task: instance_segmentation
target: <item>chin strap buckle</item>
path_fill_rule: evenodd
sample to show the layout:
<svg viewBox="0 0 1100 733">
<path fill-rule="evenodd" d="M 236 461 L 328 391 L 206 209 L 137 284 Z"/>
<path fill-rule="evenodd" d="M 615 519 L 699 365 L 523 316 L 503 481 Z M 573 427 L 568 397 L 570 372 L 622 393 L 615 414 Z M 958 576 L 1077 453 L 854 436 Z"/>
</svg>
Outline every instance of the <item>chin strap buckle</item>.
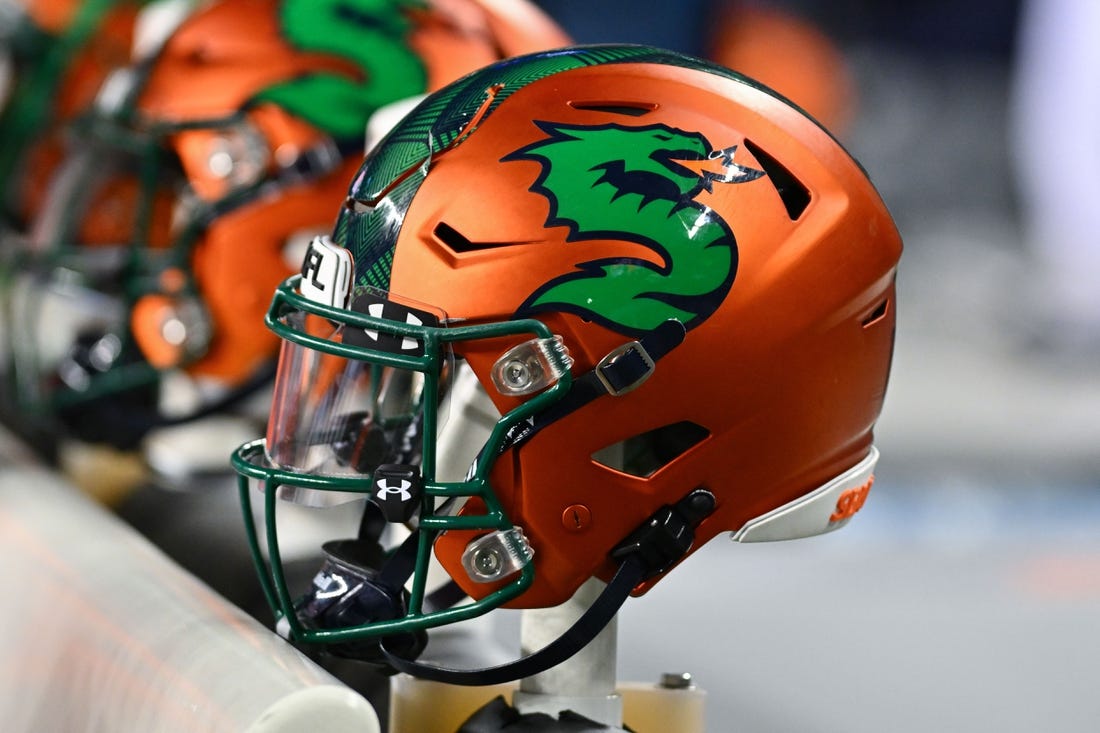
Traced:
<svg viewBox="0 0 1100 733">
<path fill-rule="evenodd" d="M 694 528 L 708 515 L 713 512 L 716 506 L 715 496 L 709 491 L 701 488 L 692 491 L 674 505 L 663 506 L 633 532 L 611 552 L 611 557 L 619 561 L 632 555 L 639 559 L 644 569 L 643 580 L 659 575 L 680 561 L 690 550 L 694 541 Z"/>
<path fill-rule="evenodd" d="M 638 341 L 631 341 L 616 348 L 599 361 L 595 369 L 596 376 L 609 394 L 616 397 L 634 390 L 646 381 L 654 372 L 655 362 L 644 346 Z"/>
</svg>

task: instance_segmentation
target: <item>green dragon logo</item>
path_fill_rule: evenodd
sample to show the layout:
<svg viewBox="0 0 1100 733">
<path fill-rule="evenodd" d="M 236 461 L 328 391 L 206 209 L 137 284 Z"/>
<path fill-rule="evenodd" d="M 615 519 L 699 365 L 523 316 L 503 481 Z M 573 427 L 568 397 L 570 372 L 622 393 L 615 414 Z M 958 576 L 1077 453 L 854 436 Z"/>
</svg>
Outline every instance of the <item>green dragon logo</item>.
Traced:
<svg viewBox="0 0 1100 733">
<path fill-rule="evenodd" d="M 385 104 L 423 92 L 427 83 L 423 63 L 405 40 L 413 24 L 407 15 L 408 10 L 423 10 L 426 6 L 424 0 L 285 0 L 281 5 L 281 25 L 288 41 L 302 51 L 330 53 L 352 61 L 363 72 L 359 78 L 331 73 L 308 74 L 274 85 L 257 95 L 256 100 L 273 102 L 342 140 L 361 140 L 366 121 L 373 112 Z"/>
<path fill-rule="evenodd" d="M 758 179 L 764 172 L 732 162 L 736 146 L 715 150 L 704 136 L 659 124 L 631 127 L 614 124 L 582 126 L 536 121 L 546 138 L 521 148 L 501 160 L 537 161 L 543 169 L 530 190 L 547 198 L 551 206 L 546 226 L 568 226 L 567 242 L 612 238 L 637 243 L 655 252 L 661 264 L 638 258 L 601 259 L 578 263 L 577 270 L 544 284 L 519 307 L 520 315 L 555 310 L 571 312 L 628 335 L 642 335 L 672 318 L 690 329 L 702 323 L 721 304 L 733 282 L 737 267 L 737 242 L 728 224 L 712 209 L 694 200 L 702 191 L 710 191 L 715 183 L 742 183 Z"/>
</svg>

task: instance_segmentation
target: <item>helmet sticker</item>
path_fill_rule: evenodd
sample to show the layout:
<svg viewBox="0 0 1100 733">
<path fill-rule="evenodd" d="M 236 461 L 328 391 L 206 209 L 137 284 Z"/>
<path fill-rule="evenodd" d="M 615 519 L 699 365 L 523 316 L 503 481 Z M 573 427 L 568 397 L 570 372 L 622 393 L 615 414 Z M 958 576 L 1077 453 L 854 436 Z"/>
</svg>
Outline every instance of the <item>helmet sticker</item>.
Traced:
<svg viewBox="0 0 1100 733">
<path fill-rule="evenodd" d="M 358 140 L 363 136 L 367 119 L 379 107 L 407 96 L 412 89 L 425 89 L 427 76 L 421 60 L 405 40 L 413 24 L 401 11 L 425 8 L 423 0 L 285 0 L 281 6 L 281 24 L 289 44 L 304 51 L 329 53 L 349 60 L 361 72 L 357 75 L 316 72 L 274 85 L 257 95 L 256 101 L 274 102 L 341 140 Z"/>
<path fill-rule="evenodd" d="M 537 81 L 572 69 L 622 63 L 653 63 L 704 71 L 773 93 L 735 72 L 691 57 L 644 46 L 595 46 L 549 51 L 509 59 L 474 72 L 427 97 L 391 130 L 382 144 L 372 150 L 349 189 L 349 200 L 360 205 L 342 208 L 332 238 L 351 249 L 356 265 L 354 284 L 388 289 L 397 237 L 403 215 L 424 179 L 432 158 L 472 133 L 516 92 Z M 689 182 L 700 185 L 677 200 L 691 211 L 674 214 L 680 226 L 692 226 L 706 208 L 690 199 L 715 181 L 733 181 L 725 177 L 732 169 L 723 155 L 734 151 L 714 151 L 702 135 L 669 129 L 671 140 L 650 142 L 650 152 L 673 151 L 685 143 L 693 147 L 676 152 L 697 164 L 707 161 L 714 175 L 698 174 Z M 547 197 L 559 198 L 560 176 L 549 177 L 549 167 L 567 164 L 557 160 L 562 150 L 576 150 L 592 156 L 588 167 L 575 163 L 575 173 L 583 173 L 594 163 L 611 162 L 606 153 L 579 131 L 576 148 L 563 145 L 572 134 L 568 126 L 546 123 L 549 139 L 511 154 L 511 159 L 545 160 L 542 178 Z M 680 285 L 677 273 L 660 288 L 645 303 L 653 311 L 645 323 L 657 322 L 661 314 L 678 310 L 693 328 L 701 322 L 723 298 L 733 277 L 736 260 L 733 256 L 722 272 L 729 281 L 709 294 L 713 304 L 708 308 Z M 665 256 L 652 237 L 645 241 L 638 239 L 642 221 L 618 230 L 616 237 L 640 242 Z M 606 127 L 608 139 L 619 134 L 623 144 L 633 130 L 648 129 L 654 139 L 660 133 L 648 128 L 614 128 Z M 677 180 L 688 172 L 677 169 L 670 160 L 663 173 L 678 188 L 687 184 Z M 629 318 L 615 327 L 631 334 L 649 328 L 630 324 Z M 616 169 L 597 172 L 597 178 L 605 174 L 622 186 L 624 178 Z M 574 278 L 605 277 L 600 264 Z M 600 204 L 627 211 L 630 207 L 623 198 Z M 726 224 L 714 216 L 714 223 L 698 233 L 701 237 Z M 623 174 L 629 173 L 636 157 L 623 157 Z M 374 208 L 382 198 L 390 199 L 384 214 Z M 595 315 L 610 325 L 619 319 L 586 313 L 586 318 Z M 541 309 L 549 300 L 529 304 L 529 311 Z M 578 227 L 576 241 L 590 236 Z M 669 259 L 669 267 L 683 255 L 678 253 Z M 658 203 L 667 210 L 671 202 L 666 198 Z M 725 248 L 730 255 L 735 254 L 730 234 L 731 245 Z M 562 144 L 551 153 L 550 142 Z M 409 175 L 415 169 L 423 169 L 425 174 Z M 656 218 L 656 208 L 643 217 Z M 633 209 L 643 200 L 634 196 Z M 685 295 L 694 303 L 680 304 Z M 641 285 L 644 278 L 631 281 Z"/>
<path fill-rule="evenodd" d="M 542 169 L 530 191 L 545 197 L 551 204 L 546 226 L 567 226 L 567 242 L 612 238 L 638 244 L 654 252 L 661 264 L 638 258 L 609 258 L 579 263 L 576 271 L 546 282 L 519 307 L 520 315 L 560 309 L 594 320 L 621 333 L 636 335 L 649 332 L 668 319 L 676 319 L 690 329 L 698 325 L 717 309 L 733 282 L 738 262 L 736 240 L 728 224 L 715 211 L 694 199 L 705 191 L 711 191 L 715 183 L 745 183 L 765 175 L 762 171 L 733 162 L 737 146 L 716 150 L 703 135 L 658 124 L 630 127 L 617 124 L 583 126 L 537 121 L 546 137 L 505 156 L 504 161 L 536 161 Z"/>
<path fill-rule="evenodd" d="M 352 263 L 350 253 L 345 249 L 337 246 L 327 237 L 315 237 L 308 247 L 301 270 L 302 278 L 299 291 L 306 297 L 324 305 L 344 308 L 349 294 Z"/>
</svg>

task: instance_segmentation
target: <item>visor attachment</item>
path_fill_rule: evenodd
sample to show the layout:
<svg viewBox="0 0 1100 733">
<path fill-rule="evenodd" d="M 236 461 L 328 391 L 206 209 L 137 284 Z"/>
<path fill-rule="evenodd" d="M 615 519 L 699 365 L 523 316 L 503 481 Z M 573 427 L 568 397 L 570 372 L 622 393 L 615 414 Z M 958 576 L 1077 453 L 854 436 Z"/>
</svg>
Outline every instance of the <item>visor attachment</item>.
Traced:
<svg viewBox="0 0 1100 733">
<path fill-rule="evenodd" d="M 499 393 L 508 396 L 519 396 L 536 392 L 554 383 L 573 366 L 573 361 L 561 337 L 556 335 L 550 338 L 529 340 L 510 349 L 497 360 L 491 371 L 491 378 Z"/>
<path fill-rule="evenodd" d="M 495 531 L 470 543 L 462 555 L 461 562 L 468 575 L 474 582 L 487 583 L 503 579 L 522 569 L 533 559 L 534 550 L 519 527 L 512 527 L 512 529 Z"/>
<path fill-rule="evenodd" d="M 266 440 L 266 456 L 273 466 L 315 476 L 358 476 L 372 482 L 383 481 L 387 487 L 400 487 L 402 480 L 411 481 L 407 470 L 420 463 L 425 401 L 438 399 L 438 395 L 428 393 L 425 375 L 417 370 L 384 366 L 315 350 L 300 344 L 284 340 L 279 361 Z M 345 325 L 335 326 L 320 316 L 294 313 L 286 317 L 289 325 L 341 345 L 363 337 L 363 332 Z M 324 506 L 356 498 L 341 492 L 316 492 L 287 488 L 289 493 L 281 498 L 313 505 L 325 494 Z M 403 492 L 386 493 L 387 499 L 400 498 Z"/>
<path fill-rule="evenodd" d="M 297 309 L 275 317 L 291 333 L 299 334 L 303 340 L 283 338 L 265 446 L 266 458 L 273 467 L 313 477 L 358 477 L 364 481 L 362 492 L 313 490 L 307 483 L 280 485 L 278 498 L 312 506 L 329 506 L 350 501 L 365 493 L 381 509 L 388 522 L 410 522 L 422 505 L 423 477 L 420 468 L 425 430 L 434 434 L 446 419 L 446 384 L 453 370 L 449 346 L 435 347 L 430 355 L 426 349 L 423 329 L 437 329 L 445 315 L 395 300 L 391 295 L 363 287 L 351 291 L 352 255 L 327 237 L 315 237 L 305 255 L 297 290 L 306 301 L 376 319 L 377 329 L 359 319 L 358 325 Z"/>
</svg>

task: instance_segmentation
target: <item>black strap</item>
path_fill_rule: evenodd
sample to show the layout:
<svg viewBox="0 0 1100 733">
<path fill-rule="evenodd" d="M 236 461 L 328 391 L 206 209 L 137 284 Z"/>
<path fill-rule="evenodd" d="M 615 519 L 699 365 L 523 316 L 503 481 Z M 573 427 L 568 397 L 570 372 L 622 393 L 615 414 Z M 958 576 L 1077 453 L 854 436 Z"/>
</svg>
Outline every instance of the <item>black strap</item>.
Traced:
<svg viewBox="0 0 1100 733">
<path fill-rule="evenodd" d="M 599 397 L 609 394 L 618 395 L 636 386 L 652 373 L 655 363 L 684 341 L 686 330 L 682 323 L 676 320 L 668 320 L 636 341 L 627 343 L 604 358 L 597 367 L 575 379 L 569 394 L 546 412 L 561 410 L 563 415 L 571 412 Z"/>
<path fill-rule="evenodd" d="M 473 669 L 454 669 L 417 662 L 396 653 L 388 646 L 390 639 L 381 639 L 381 649 L 389 664 L 398 671 L 422 678 L 456 685 L 479 686 L 503 683 L 536 675 L 565 661 L 581 650 L 599 634 L 614 617 L 634 588 L 643 581 L 663 572 L 680 560 L 690 551 L 694 540 L 694 528 L 716 508 L 716 499 L 709 490 L 699 488 L 690 492 L 673 505 L 663 506 L 625 538 L 609 555 L 622 562 L 611 580 L 593 603 L 569 629 L 545 647 L 527 656 L 502 665 Z"/>
<path fill-rule="evenodd" d="M 610 394 L 616 396 L 629 391 L 639 385 L 653 372 L 656 362 L 682 343 L 687 331 L 680 321 L 669 319 L 636 341 L 627 343 L 613 351 L 592 370 L 574 379 L 569 392 L 545 410 L 510 429 L 500 447 L 498 454 L 527 441 L 542 429 L 602 396 Z"/>
<path fill-rule="evenodd" d="M 631 592 L 645 577 L 646 569 L 641 558 L 636 555 L 627 556 L 611 580 L 594 602 L 576 622 L 563 634 L 545 647 L 527 656 L 502 665 L 475 669 L 458 669 L 435 666 L 406 659 L 393 653 L 388 647 L 388 639 L 382 639 L 382 650 L 389 664 L 399 671 L 424 679 L 465 686 L 480 686 L 498 684 L 532 676 L 562 663 L 577 653 L 602 631 L 614 617 Z"/>
<path fill-rule="evenodd" d="M 455 669 L 421 663 L 394 652 L 387 637 L 379 640 L 382 652 L 393 669 L 421 678 L 456 685 L 477 686 L 497 684 L 533 676 L 562 663 L 580 651 L 610 623 L 634 588 L 644 580 L 663 571 L 684 556 L 691 546 L 694 525 L 713 508 L 713 494 L 696 489 L 674 507 L 664 507 L 613 551 L 612 557 L 622 561 L 612 579 L 593 603 L 567 631 L 545 647 L 527 656 L 502 665 L 475 669 Z M 619 395 L 636 387 L 653 372 L 656 362 L 685 340 L 686 328 L 677 320 L 668 320 L 637 341 L 628 343 L 610 353 L 591 371 L 575 379 L 569 392 L 551 407 L 508 433 L 500 452 L 526 441 L 542 428 L 604 395 Z M 414 533 L 389 559 L 380 572 L 379 580 L 395 583 L 411 575 Z M 450 602 L 449 589 L 431 604 Z M 694 506 L 702 497 L 706 508 Z"/>
<path fill-rule="evenodd" d="M 377 573 L 375 582 L 391 590 L 402 588 L 415 570 L 419 543 L 418 533 L 414 531 L 382 562 L 370 565 Z M 425 595 L 424 610 L 430 612 L 450 608 L 466 598 L 467 594 L 452 579 Z M 388 523 L 381 511 L 374 503 L 367 501 L 360 527 L 359 543 L 377 544 Z"/>
</svg>

